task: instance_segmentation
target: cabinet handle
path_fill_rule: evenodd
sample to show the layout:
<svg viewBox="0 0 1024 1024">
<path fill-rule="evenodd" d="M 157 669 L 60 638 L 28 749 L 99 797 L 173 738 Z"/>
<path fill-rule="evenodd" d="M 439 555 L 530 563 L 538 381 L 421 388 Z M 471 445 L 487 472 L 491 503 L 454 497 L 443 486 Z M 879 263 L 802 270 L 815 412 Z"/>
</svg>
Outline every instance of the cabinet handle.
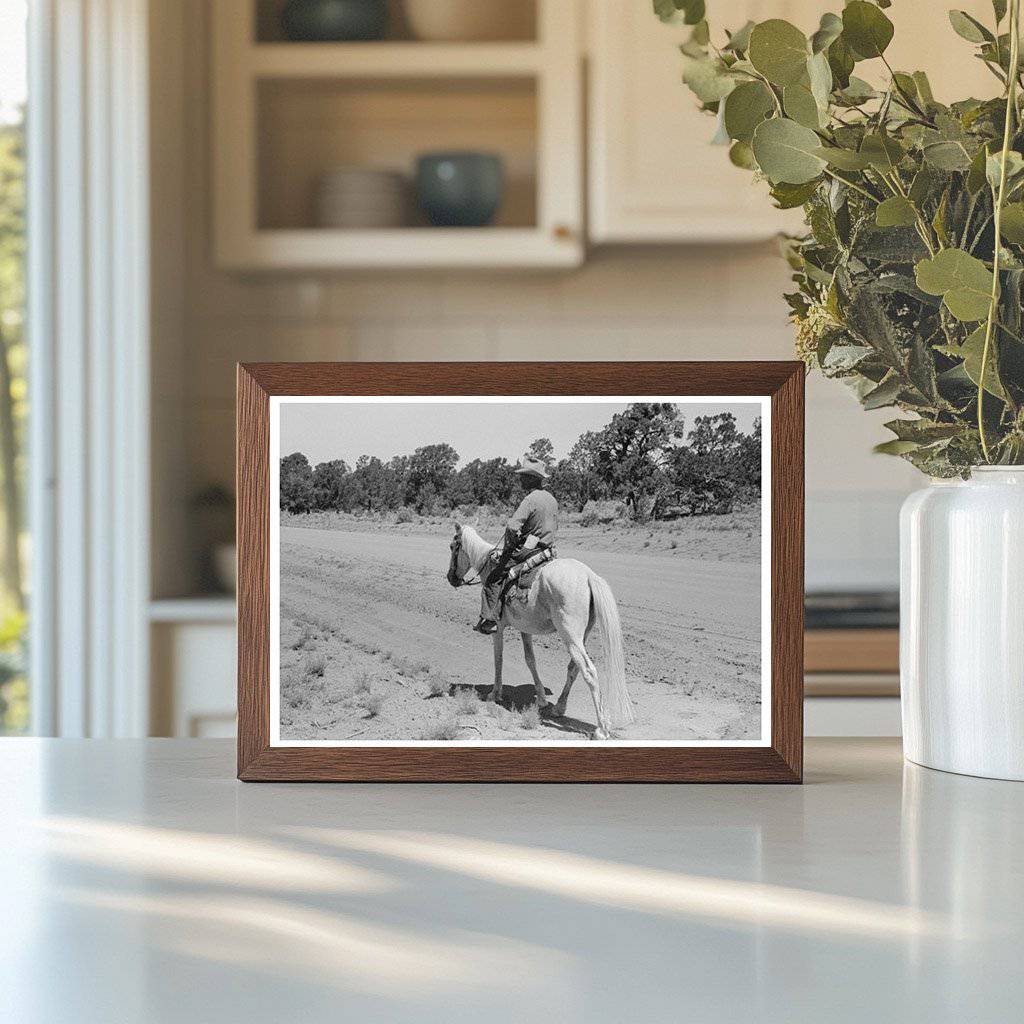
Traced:
<svg viewBox="0 0 1024 1024">
<path fill-rule="evenodd" d="M 564 241 L 570 240 L 575 236 L 572 228 L 565 224 L 558 224 L 553 227 L 553 235 L 557 240 Z"/>
</svg>

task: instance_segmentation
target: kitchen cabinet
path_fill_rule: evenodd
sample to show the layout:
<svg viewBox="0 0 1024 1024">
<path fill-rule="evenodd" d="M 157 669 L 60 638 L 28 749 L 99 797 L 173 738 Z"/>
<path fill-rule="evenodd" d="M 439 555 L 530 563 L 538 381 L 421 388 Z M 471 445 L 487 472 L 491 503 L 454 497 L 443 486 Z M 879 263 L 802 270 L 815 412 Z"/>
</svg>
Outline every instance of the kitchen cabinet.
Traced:
<svg viewBox="0 0 1024 1024">
<path fill-rule="evenodd" d="M 730 165 L 725 148 L 709 145 L 716 128 L 714 119 L 699 111 L 690 91 L 682 84 L 678 45 L 689 35 L 688 27 L 661 24 L 645 0 L 590 0 L 588 11 L 588 172 L 589 236 L 594 243 L 664 242 L 693 243 L 759 240 L 802 227 L 801 211 L 778 211 L 769 203 L 766 184 L 753 182 L 750 173 Z M 936 97 L 945 101 L 971 96 L 991 96 L 998 84 L 972 55 L 972 46 L 954 34 L 943 8 L 904 1 L 886 10 L 897 28 L 889 56 L 894 67 L 928 71 Z M 740 0 L 709 6 L 714 30 L 739 27 L 748 19 L 786 18 L 808 33 L 816 29 L 822 11 L 843 7 L 810 0 Z M 988 24 L 993 19 L 989 0 L 971 0 L 961 6 Z M 877 79 L 886 72 L 878 61 L 858 66 L 860 76 Z"/>
<path fill-rule="evenodd" d="M 371 42 L 294 42 L 282 38 L 274 0 L 219 0 L 211 7 L 214 254 L 218 267 L 233 269 L 468 267 L 561 267 L 577 265 L 583 259 L 583 153 L 580 0 L 533 0 L 533 38 L 480 42 L 420 42 L 399 28 L 393 37 Z M 502 158 L 507 186 L 494 223 L 482 228 L 431 227 L 412 201 L 400 227 L 331 227 L 317 221 L 315 196 L 325 178 L 340 169 L 401 172 L 410 182 L 418 154 L 460 150 L 494 152 Z"/>
</svg>

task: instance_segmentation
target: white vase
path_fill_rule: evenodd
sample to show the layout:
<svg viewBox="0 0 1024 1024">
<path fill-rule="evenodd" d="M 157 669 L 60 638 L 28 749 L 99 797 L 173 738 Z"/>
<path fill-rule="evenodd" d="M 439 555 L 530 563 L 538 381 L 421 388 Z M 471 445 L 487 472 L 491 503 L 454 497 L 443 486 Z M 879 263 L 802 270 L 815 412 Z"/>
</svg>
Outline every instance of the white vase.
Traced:
<svg viewBox="0 0 1024 1024">
<path fill-rule="evenodd" d="M 985 467 L 975 469 L 969 481 L 937 481 L 908 497 L 901 512 L 901 617 L 900 660 L 904 753 L 909 760 L 928 767 L 963 774 L 1024 781 L 1024 467 Z"/>
</svg>

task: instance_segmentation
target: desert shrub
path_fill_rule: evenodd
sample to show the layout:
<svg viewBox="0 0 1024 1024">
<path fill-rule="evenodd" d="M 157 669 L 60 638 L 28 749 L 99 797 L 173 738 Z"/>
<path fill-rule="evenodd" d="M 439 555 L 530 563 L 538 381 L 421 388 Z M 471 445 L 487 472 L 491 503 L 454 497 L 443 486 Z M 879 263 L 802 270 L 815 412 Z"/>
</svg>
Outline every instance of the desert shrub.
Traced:
<svg viewBox="0 0 1024 1024">
<path fill-rule="evenodd" d="M 314 639 L 312 631 L 308 623 L 303 623 L 298 636 L 291 644 L 292 650 L 298 651 L 305 647 L 308 643 Z"/>
<path fill-rule="evenodd" d="M 362 695 L 358 701 L 358 706 L 367 712 L 367 718 L 374 718 L 379 715 L 385 703 L 385 699 L 383 694 L 370 692 Z"/>
<path fill-rule="evenodd" d="M 308 690 L 309 689 L 304 672 L 296 669 L 292 669 L 282 674 L 281 681 L 281 692 L 285 703 L 292 708 L 300 708 L 307 707 L 309 703 Z"/>
<path fill-rule="evenodd" d="M 431 697 L 437 697 L 441 696 L 447 692 L 449 688 L 449 684 L 447 678 L 440 672 L 435 670 L 430 672 L 428 679 L 428 692 Z"/>
<path fill-rule="evenodd" d="M 305 659 L 302 666 L 302 670 L 307 681 L 322 678 L 326 670 L 327 662 L 326 658 L 320 654 L 312 654 Z"/>
<path fill-rule="evenodd" d="M 356 676 L 353 686 L 353 693 L 358 696 L 368 694 L 372 691 L 373 676 L 370 672 L 363 670 Z"/>
<path fill-rule="evenodd" d="M 402 657 L 392 659 L 392 663 L 399 675 L 410 678 L 427 673 L 431 667 L 425 663 Z"/>
<path fill-rule="evenodd" d="M 412 510 L 406 507 L 401 507 L 396 514 L 396 523 L 403 524 L 412 523 L 415 519 L 415 515 Z"/>
<path fill-rule="evenodd" d="M 519 723 L 523 729 L 532 730 L 539 728 L 541 720 L 539 712 L 536 706 L 531 706 L 524 709 L 520 714 L 519 719 Z"/>
<path fill-rule="evenodd" d="M 453 717 L 448 717 L 437 722 L 430 726 L 423 735 L 423 739 L 433 741 L 449 741 L 457 738 L 459 731 L 459 725 L 457 719 Z"/>
<path fill-rule="evenodd" d="M 456 707 L 459 714 L 477 714 L 480 709 L 480 701 L 474 689 L 461 689 L 456 696 Z"/>
</svg>

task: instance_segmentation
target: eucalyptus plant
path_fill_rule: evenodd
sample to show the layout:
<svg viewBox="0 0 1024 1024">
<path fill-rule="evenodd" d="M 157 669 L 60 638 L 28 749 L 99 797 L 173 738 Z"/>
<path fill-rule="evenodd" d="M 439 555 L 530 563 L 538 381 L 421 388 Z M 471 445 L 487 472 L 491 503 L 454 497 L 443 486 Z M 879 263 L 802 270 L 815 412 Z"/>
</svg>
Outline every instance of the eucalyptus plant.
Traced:
<svg viewBox="0 0 1024 1024">
<path fill-rule="evenodd" d="M 797 350 L 808 366 L 850 385 L 866 410 L 892 406 L 908 414 L 886 424 L 895 436 L 876 450 L 904 458 L 933 477 L 968 476 L 973 465 L 1024 463 L 1024 132 L 1021 127 L 1019 38 L 1020 0 L 993 0 L 989 25 L 958 9 L 949 12 L 950 27 L 969 44 L 996 81 L 997 97 L 939 103 L 924 72 L 894 70 L 885 56 L 895 29 L 885 12 L 892 0 L 851 0 L 840 13 L 825 13 L 811 36 L 783 19 L 749 22 L 714 43 L 703 0 L 653 0 L 659 18 L 692 26 L 683 47 L 683 79 L 705 110 L 719 119 L 716 141 L 728 144 L 730 160 L 768 182 L 772 199 L 779 208 L 803 207 L 808 233 L 785 239 L 796 291 L 786 296 L 797 331 Z M 886 85 L 877 89 L 855 73 L 864 62 L 875 62 Z"/>
</svg>

